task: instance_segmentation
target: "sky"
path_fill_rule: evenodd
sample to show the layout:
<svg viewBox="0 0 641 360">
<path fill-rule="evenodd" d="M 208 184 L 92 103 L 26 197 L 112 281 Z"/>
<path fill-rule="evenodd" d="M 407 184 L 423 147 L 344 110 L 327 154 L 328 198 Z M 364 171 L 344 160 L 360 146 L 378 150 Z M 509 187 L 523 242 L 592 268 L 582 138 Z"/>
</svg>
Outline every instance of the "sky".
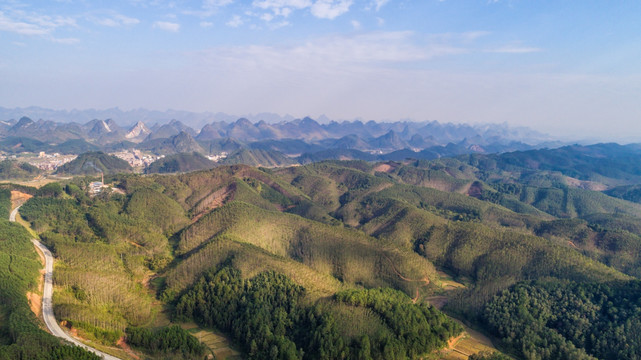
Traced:
<svg viewBox="0 0 641 360">
<path fill-rule="evenodd" d="M 517 126 L 526 126 L 555 135 L 641 142 L 641 1 L 395 0 L 204 0 L 200 1 L 128 0 L 46 0 L 38 1 L 0 0 L 0 107 L 38 106 L 61 110 L 110 108 L 225 112 L 231 114 L 273 113 L 339 119 L 436 121 L 459 123 L 506 123 Z"/>
</svg>

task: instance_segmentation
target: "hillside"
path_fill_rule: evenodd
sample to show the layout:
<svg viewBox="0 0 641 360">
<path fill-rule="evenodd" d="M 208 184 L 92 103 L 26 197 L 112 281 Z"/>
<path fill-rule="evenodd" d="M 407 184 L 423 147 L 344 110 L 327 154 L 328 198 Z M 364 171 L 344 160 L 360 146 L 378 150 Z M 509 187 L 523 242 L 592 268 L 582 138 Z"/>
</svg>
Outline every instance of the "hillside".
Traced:
<svg viewBox="0 0 641 360">
<path fill-rule="evenodd" d="M 552 149 L 546 149 L 514 152 L 497 155 L 479 156 L 474 154 L 466 158 L 467 162 L 472 165 L 477 164 L 481 170 L 499 169 L 513 173 L 520 173 L 523 178 L 531 173 L 552 172 L 559 172 L 568 178 L 563 181 L 577 184 L 582 187 L 588 188 L 595 185 L 591 182 L 604 185 L 608 187 L 638 183 L 641 179 L 641 165 L 636 161 L 641 154 L 641 149 L 635 145 L 601 144 L 586 146 L 575 145 Z"/>
<path fill-rule="evenodd" d="M 242 149 L 230 154 L 225 159 L 220 162 L 227 165 L 238 164 L 242 164 L 251 166 L 276 167 L 295 164 L 294 160 L 277 151 L 260 149 Z"/>
<path fill-rule="evenodd" d="M 19 163 L 16 161 L 8 160 L 0 161 L 0 180 L 27 179 L 32 179 L 41 173 L 39 169 L 27 163 Z"/>
<path fill-rule="evenodd" d="M 145 169 L 145 173 L 165 173 L 188 172 L 206 169 L 210 169 L 216 166 L 216 164 L 202 155 L 194 152 L 195 153 L 181 153 L 167 156 L 156 161 L 151 164 Z"/>
<path fill-rule="evenodd" d="M 61 166 L 56 170 L 55 174 L 72 175 L 95 175 L 101 173 L 108 174 L 132 172 L 131 166 L 125 161 L 114 156 L 106 154 L 102 152 L 89 152 L 80 155 L 72 161 Z"/>
<path fill-rule="evenodd" d="M 97 360 L 97 356 L 80 348 L 61 344 L 61 342 L 41 328 L 40 322 L 30 309 L 29 297 L 38 291 L 37 286 L 41 264 L 38 256 L 30 240 L 31 236 L 22 226 L 8 221 L 8 216 L 11 206 L 11 196 L 9 190 L 1 189 L 0 194 L 0 209 L 5 218 L 0 219 L 0 299 L 0 352 L 0 358 L 5 359 L 34 358 L 65 358 Z"/>
<path fill-rule="evenodd" d="M 150 151 L 156 154 L 163 155 L 168 155 L 180 153 L 196 152 L 204 154 L 208 153 L 203 148 L 189 133 L 182 131 L 177 134 L 168 138 L 148 138 L 137 146 L 138 149 Z"/>
<path fill-rule="evenodd" d="M 65 319 L 94 326 L 106 331 L 99 341 L 107 344 L 130 327 L 152 329 L 163 306 L 170 306 L 172 319 L 192 320 L 203 327 L 214 327 L 226 333 L 248 358 L 259 358 L 272 347 L 294 359 L 323 351 L 354 359 L 366 347 L 374 359 L 420 358 L 443 347 L 448 336 L 455 336 L 462 331 L 429 304 L 440 305 L 451 316 L 466 320 L 499 340 L 497 346 L 516 358 L 571 356 L 601 356 L 603 349 L 578 340 L 583 335 L 566 332 L 550 335 L 555 325 L 548 322 L 522 330 L 513 309 L 532 298 L 522 293 L 527 290 L 547 308 L 582 309 L 581 305 L 568 305 L 566 299 L 594 293 L 589 305 L 608 310 L 613 306 L 597 302 L 599 294 L 610 290 L 617 295 L 616 308 L 625 309 L 635 280 L 641 275 L 641 205 L 593 189 L 597 176 L 574 183 L 558 170 L 534 170 L 531 163 L 513 164 L 496 154 L 398 162 L 326 161 L 300 166 L 270 168 L 230 165 L 172 175 L 115 175 L 112 183 L 126 194 L 88 198 L 77 183 L 39 191 L 20 211 L 46 243 L 54 248 L 61 264 L 58 313 Z M 608 340 L 615 349 L 640 346 L 634 339 Z M 155 279 L 148 287 L 162 303 L 155 303 L 151 294 L 136 290 L 149 277 Z M 610 329 L 627 323 L 623 320 L 608 324 L 604 317 L 593 316 L 594 321 Z M 631 172 L 611 172 L 612 179 L 631 182 Z M 552 292 L 554 284 L 572 284 L 566 293 Z M 558 344 L 558 352 L 547 352 L 544 340 Z M 428 334 L 426 344 L 412 336 L 418 332 Z M 313 332 L 320 343 L 300 335 Z M 579 327 L 586 334 L 595 334 L 595 328 Z M 255 335 L 263 322 L 268 330 Z M 79 325 L 85 334 L 93 328 Z M 444 329 L 431 332 L 436 323 Z M 597 173 L 594 167 L 580 171 Z M 589 160 L 577 155 L 575 162 Z"/>
</svg>

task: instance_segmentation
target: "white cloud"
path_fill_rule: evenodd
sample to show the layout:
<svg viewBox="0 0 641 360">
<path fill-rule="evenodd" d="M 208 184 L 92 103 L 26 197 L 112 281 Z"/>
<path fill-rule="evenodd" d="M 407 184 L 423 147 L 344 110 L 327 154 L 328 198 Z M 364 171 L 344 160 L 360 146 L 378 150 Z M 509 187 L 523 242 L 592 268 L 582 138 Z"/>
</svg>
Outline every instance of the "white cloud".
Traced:
<svg viewBox="0 0 641 360">
<path fill-rule="evenodd" d="M 333 19 L 349 11 L 349 9 L 353 2 L 353 0 L 274 0 L 255 0 L 251 3 L 253 7 L 269 11 L 275 16 L 280 16 L 287 17 L 295 10 L 309 9 L 312 15 L 318 18 L 329 19 Z"/>
<path fill-rule="evenodd" d="M 104 19 L 99 19 L 95 20 L 95 22 L 96 24 L 105 26 L 110 27 L 116 27 L 120 26 L 119 22 L 111 18 L 102 18 Z"/>
<path fill-rule="evenodd" d="M 281 11 L 276 12 L 277 15 L 280 15 L 284 17 L 288 17 L 292 12 L 292 9 L 290 8 L 283 8 L 279 10 Z"/>
<path fill-rule="evenodd" d="M 312 6 L 311 0 L 254 0 L 252 4 L 255 7 L 260 8 L 266 10 L 274 10 L 274 11 L 286 8 L 303 9 Z"/>
<path fill-rule="evenodd" d="M 311 6 L 311 12 L 315 17 L 325 19 L 333 19 L 349 11 L 349 9 L 352 4 L 352 0 L 318 0 Z"/>
<path fill-rule="evenodd" d="M 11 19 L 5 16 L 3 12 L 0 12 L 0 31 L 4 31 L 11 32 L 24 35 L 46 35 L 50 33 L 52 29 L 43 27 L 39 25 Z"/>
<path fill-rule="evenodd" d="M 178 32 L 180 29 L 180 24 L 171 22 L 161 21 L 157 21 L 153 23 L 153 28 L 171 32 Z"/>
<path fill-rule="evenodd" d="M 209 8 L 222 7 L 230 4 L 233 3 L 233 0 L 204 0 L 203 3 L 203 7 L 205 8 Z"/>
<path fill-rule="evenodd" d="M 203 0 L 200 9 L 196 10 L 185 10 L 181 12 L 184 14 L 196 16 L 203 18 L 206 18 L 211 16 L 218 12 L 220 8 L 224 7 L 233 3 L 235 0 Z"/>
<path fill-rule="evenodd" d="M 138 19 L 119 14 L 109 17 L 97 19 L 95 21 L 97 24 L 110 27 L 131 26 L 140 23 Z"/>
<path fill-rule="evenodd" d="M 351 23 L 352 27 L 356 30 L 360 30 L 361 28 L 362 27 L 360 22 L 356 20 L 352 20 Z"/>
<path fill-rule="evenodd" d="M 22 10 L 9 10 L 9 14 L 0 10 L 0 31 L 10 32 L 22 35 L 31 36 L 36 36 L 53 42 L 65 44 L 72 44 L 80 41 L 76 38 L 58 38 L 54 36 L 56 29 L 66 27 L 77 27 L 76 20 L 70 17 L 44 15 L 33 13 L 28 14 Z"/>
<path fill-rule="evenodd" d="M 235 28 L 239 27 L 244 24 L 244 22 L 242 18 L 238 15 L 234 15 L 226 24 L 228 26 Z"/>
<path fill-rule="evenodd" d="M 374 0 L 374 4 L 376 11 L 379 11 L 383 6 L 389 2 L 389 0 Z"/>
<path fill-rule="evenodd" d="M 213 26 L 214 24 L 211 22 L 205 21 L 201 21 L 199 25 L 203 28 L 209 28 Z"/>
<path fill-rule="evenodd" d="M 415 43 L 416 35 L 412 32 L 373 32 L 351 36 L 333 36 L 315 39 L 290 47 L 251 46 L 235 47 L 225 47 L 203 52 L 199 58 L 206 58 L 223 68 L 232 63 L 237 64 L 249 64 L 250 68 L 267 70 L 275 68 L 304 72 L 312 69 L 316 71 L 323 70 L 331 72 L 355 71 L 359 72 L 363 69 L 378 67 L 383 64 L 391 65 L 411 62 L 428 60 L 435 57 L 461 53 L 462 49 L 440 45 L 436 46 L 422 46 Z"/>
<path fill-rule="evenodd" d="M 295 10 L 299 10 L 307 8 L 311 6 L 312 4 L 311 0 L 255 0 L 252 2 L 252 6 L 260 9 L 272 12 L 261 15 L 261 18 L 266 21 L 271 21 L 274 16 L 278 16 L 287 17 Z"/>
<path fill-rule="evenodd" d="M 30 14 L 24 16 L 25 20 L 36 24 L 45 28 L 54 29 L 61 27 L 76 27 L 77 25 L 76 20 L 70 17 L 60 16 L 55 16 L 36 14 Z"/>
<path fill-rule="evenodd" d="M 383 26 L 385 24 L 385 20 L 382 18 L 381 17 L 377 17 L 377 19 L 376 17 L 377 23 L 379 27 Z"/>
</svg>

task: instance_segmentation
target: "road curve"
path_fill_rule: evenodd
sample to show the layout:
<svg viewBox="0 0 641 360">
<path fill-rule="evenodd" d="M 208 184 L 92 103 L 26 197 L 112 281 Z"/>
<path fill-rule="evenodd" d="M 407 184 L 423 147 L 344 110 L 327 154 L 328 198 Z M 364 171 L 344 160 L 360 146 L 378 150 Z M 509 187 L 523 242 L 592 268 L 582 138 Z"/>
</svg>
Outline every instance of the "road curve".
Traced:
<svg viewBox="0 0 641 360">
<path fill-rule="evenodd" d="M 90 347 L 69 336 L 58 324 L 55 318 L 53 311 L 52 299 L 53 291 L 53 257 L 50 251 L 43 244 L 36 240 L 32 239 L 33 244 L 44 254 L 45 260 L 45 275 L 42 306 L 43 317 L 46 325 L 50 332 L 55 336 L 63 339 L 68 342 L 92 352 L 106 360 L 120 360 L 120 359 Z M 19 206 L 10 213 L 10 221 L 15 221 Z"/>
</svg>

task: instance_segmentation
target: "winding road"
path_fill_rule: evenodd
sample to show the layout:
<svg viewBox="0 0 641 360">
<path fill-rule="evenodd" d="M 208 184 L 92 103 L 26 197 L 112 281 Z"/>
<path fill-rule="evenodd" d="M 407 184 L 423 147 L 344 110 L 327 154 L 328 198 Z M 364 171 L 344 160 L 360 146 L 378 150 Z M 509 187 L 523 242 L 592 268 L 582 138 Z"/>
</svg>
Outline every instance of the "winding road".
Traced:
<svg viewBox="0 0 641 360">
<path fill-rule="evenodd" d="M 50 251 L 43 244 L 36 240 L 32 239 L 33 244 L 44 254 L 45 260 L 45 274 L 43 296 L 42 307 L 43 317 L 46 325 L 50 332 L 55 336 L 61 338 L 74 345 L 79 346 L 97 355 L 106 360 L 120 360 L 120 359 L 111 355 L 102 352 L 86 345 L 68 335 L 58 324 L 54 315 L 52 302 L 53 288 L 53 257 Z M 18 206 L 10 213 L 10 221 L 14 222 L 20 206 Z"/>
</svg>

